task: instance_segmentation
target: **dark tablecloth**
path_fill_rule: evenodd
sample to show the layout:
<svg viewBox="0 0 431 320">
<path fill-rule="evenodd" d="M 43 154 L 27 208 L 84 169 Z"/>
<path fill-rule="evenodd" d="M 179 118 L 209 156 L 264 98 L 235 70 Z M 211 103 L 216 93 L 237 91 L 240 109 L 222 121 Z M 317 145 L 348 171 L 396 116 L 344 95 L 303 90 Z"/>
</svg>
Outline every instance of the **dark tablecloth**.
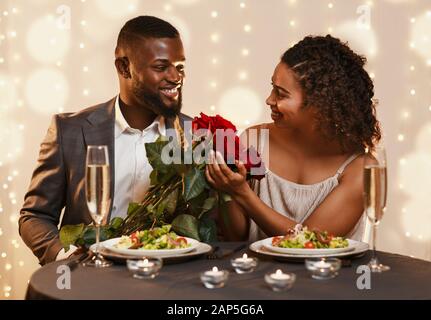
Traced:
<svg viewBox="0 0 431 320">
<path fill-rule="evenodd" d="M 70 289 L 57 289 L 57 280 L 61 275 L 57 269 L 64 261 L 50 263 L 37 270 L 32 276 L 28 286 L 26 299 L 148 299 L 170 300 L 187 299 L 195 300 L 210 299 L 214 300 L 223 299 L 255 300 L 274 299 L 412 299 L 431 299 L 431 262 L 391 253 L 377 252 L 380 260 L 391 267 L 390 271 L 379 274 L 371 274 L 371 289 L 358 290 L 357 279 L 361 274 L 356 273 L 358 266 L 369 262 L 371 252 L 367 252 L 364 256 L 352 260 L 351 266 L 342 268 L 336 278 L 328 280 L 316 280 L 311 278 L 303 263 L 292 263 L 276 261 L 259 255 L 259 265 L 253 273 L 245 274 L 235 274 L 230 265 L 230 257 L 222 260 L 209 260 L 204 257 L 177 264 L 164 265 L 157 278 L 150 280 L 139 280 L 132 277 L 125 265 L 115 265 L 109 268 L 99 269 L 78 266 L 71 274 Z M 272 292 L 264 281 L 265 273 L 278 269 L 296 273 L 297 279 L 291 290 L 283 292 Z M 199 278 L 199 273 L 212 268 L 213 266 L 230 270 L 230 277 L 225 287 L 211 290 L 204 287 Z M 239 243 L 217 243 L 225 252 Z M 244 250 L 233 255 L 239 256 L 246 252 L 253 256 L 251 251 Z"/>
</svg>

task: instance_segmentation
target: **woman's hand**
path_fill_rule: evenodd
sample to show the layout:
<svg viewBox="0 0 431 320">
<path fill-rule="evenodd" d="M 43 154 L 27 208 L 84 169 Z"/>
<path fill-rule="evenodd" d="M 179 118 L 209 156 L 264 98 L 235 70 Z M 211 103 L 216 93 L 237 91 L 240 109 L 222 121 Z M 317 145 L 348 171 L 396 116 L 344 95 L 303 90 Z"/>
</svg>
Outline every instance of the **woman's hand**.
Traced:
<svg viewBox="0 0 431 320">
<path fill-rule="evenodd" d="M 246 191 L 249 186 L 246 180 L 246 175 L 247 171 L 243 163 L 239 161 L 235 163 L 237 167 L 239 172 L 234 172 L 228 167 L 220 153 L 218 152 L 211 151 L 209 156 L 210 158 L 210 164 L 207 164 L 205 172 L 207 179 L 211 186 L 220 191 L 227 193 L 232 196 L 240 194 Z"/>
</svg>

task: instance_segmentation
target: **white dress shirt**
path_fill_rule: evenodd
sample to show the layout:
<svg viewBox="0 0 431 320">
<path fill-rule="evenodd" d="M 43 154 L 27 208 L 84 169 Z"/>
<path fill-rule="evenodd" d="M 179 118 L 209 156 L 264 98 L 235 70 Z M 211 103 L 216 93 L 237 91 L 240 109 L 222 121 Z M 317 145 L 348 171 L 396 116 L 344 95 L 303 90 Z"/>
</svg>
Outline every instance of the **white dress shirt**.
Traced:
<svg viewBox="0 0 431 320">
<path fill-rule="evenodd" d="M 146 154 L 145 143 L 155 142 L 159 136 L 166 134 L 165 120 L 162 116 L 158 116 L 153 123 L 143 130 L 131 128 L 125 119 L 121 111 L 119 104 L 119 96 L 117 96 L 115 104 L 115 127 L 114 131 L 115 139 L 115 177 L 114 196 L 112 205 L 111 218 L 118 217 L 125 218 L 127 214 L 127 210 L 129 202 L 141 202 L 150 185 L 150 175 L 152 168 L 148 161 Z M 56 260 L 66 259 L 76 250 L 76 246 L 72 246 L 66 254 L 63 248 L 57 255 Z"/>
<path fill-rule="evenodd" d="M 141 202 L 150 185 L 150 175 L 152 168 L 148 161 L 146 154 L 145 143 L 155 142 L 159 136 L 166 134 L 165 122 L 163 116 L 158 116 L 153 123 L 143 130 L 135 129 L 130 127 L 123 116 L 120 109 L 117 96 L 115 107 L 115 119 L 116 117 L 115 127 L 115 186 L 111 218 L 118 217 L 125 218 L 127 214 L 127 210 L 129 202 Z"/>
</svg>

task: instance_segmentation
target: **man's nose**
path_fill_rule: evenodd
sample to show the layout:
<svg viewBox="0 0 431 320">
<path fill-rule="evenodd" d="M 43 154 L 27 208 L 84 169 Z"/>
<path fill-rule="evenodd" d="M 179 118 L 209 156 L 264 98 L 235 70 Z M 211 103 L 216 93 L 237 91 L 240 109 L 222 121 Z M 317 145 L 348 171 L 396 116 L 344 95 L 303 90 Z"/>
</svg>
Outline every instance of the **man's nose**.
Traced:
<svg viewBox="0 0 431 320">
<path fill-rule="evenodd" d="M 178 71 L 176 67 L 173 66 L 169 68 L 167 79 L 168 81 L 176 83 L 180 83 L 182 79 L 182 75 L 180 71 Z"/>
</svg>

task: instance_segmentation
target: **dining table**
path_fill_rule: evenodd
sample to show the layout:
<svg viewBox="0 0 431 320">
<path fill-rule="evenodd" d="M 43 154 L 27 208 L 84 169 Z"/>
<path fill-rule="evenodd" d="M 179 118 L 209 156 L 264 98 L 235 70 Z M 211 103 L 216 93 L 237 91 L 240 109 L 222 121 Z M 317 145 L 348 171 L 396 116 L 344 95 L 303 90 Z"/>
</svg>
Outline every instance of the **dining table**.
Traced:
<svg viewBox="0 0 431 320">
<path fill-rule="evenodd" d="M 155 279 L 137 279 L 132 276 L 124 262 L 118 261 L 109 268 L 92 268 L 77 264 L 70 272 L 69 286 L 58 285 L 62 280 L 65 263 L 69 265 L 70 260 L 52 262 L 36 270 L 29 281 L 25 299 L 88 300 L 221 300 L 365 300 L 397 299 L 410 300 L 414 299 L 427 300 L 431 299 L 431 262 L 399 254 L 380 251 L 376 252 L 380 260 L 391 267 L 390 271 L 365 275 L 364 269 L 371 257 L 371 251 L 367 251 L 358 256 L 342 259 L 342 266 L 335 278 L 322 280 L 312 278 L 303 261 L 299 260 L 291 261 L 251 251 L 248 242 L 218 242 L 212 244 L 213 248 L 218 248 L 219 255 L 208 253 L 174 263 L 164 264 Z M 290 289 L 278 292 L 272 290 L 264 279 L 265 275 L 278 269 L 296 274 L 296 280 Z M 199 278 L 201 273 L 214 267 L 229 271 L 229 276 L 223 288 L 207 289 Z M 250 257 L 257 257 L 259 263 L 253 272 L 240 274 L 236 273 L 231 264 L 231 258 L 241 257 L 245 252 Z M 364 287 L 364 276 L 369 276 Z"/>
</svg>

